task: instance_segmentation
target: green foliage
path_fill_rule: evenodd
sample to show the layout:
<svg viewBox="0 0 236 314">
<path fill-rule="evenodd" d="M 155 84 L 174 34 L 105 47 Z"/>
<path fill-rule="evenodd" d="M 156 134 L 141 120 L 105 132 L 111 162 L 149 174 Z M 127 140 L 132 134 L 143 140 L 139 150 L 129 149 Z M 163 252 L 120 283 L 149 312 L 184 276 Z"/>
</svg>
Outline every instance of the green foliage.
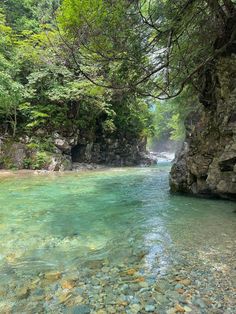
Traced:
<svg viewBox="0 0 236 314">
<path fill-rule="evenodd" d="M 31 168 L 34 170 L 41 169 L 45 167 L 49 160 L 49 158 L 45 152 L 37 152 L 35 156 L 32 161 Z"/>
<path fill-rule="evenodd" d="M 23 162 L 24 168 L 27 169 L 38 170 L 42 169 L 46 167 L 50 159 L 46 152 L 37 152 L 33 157 L 29 158 L 25 158 Z"/>
<path fill-rule="evenodd" d="M 16 132 L 17 118 L 17 110 L 23 96 L 23 87 L 21 83 L 16 79 L 17 73 L 17 68 L 14 64 L 12 58 L 12 54 L 11 50 L 14 51 L 15 47 L 14 42 L 13 44 L 14 36 L 12 30 L 9 26 L 6 26 L 6 22 L 5 17 L 0 10 L 0 120 L 4 121 L 9 124 L 12 130 L 14 137 Z"/>
<path fill-rule="evenodd" d="M 60 0 L 39 0 L 41 1 L 33 0 L 8 0 L 3 2 L 2 7 L 6 13 L 6 20 L 15 30 L 20 31 L 28 30 L 32 32 L 40 32 L 40 24 L 44 23 L 50 23 L 53 14 L 54 14 L 60 3 Z"/>
<path fill-rule="evenodd" d="M 175 2 L 169 0 L 151 1 L 139 1 L 139 8 L 136 1 L 76 0 L 22 0 L 8 0 L 0 3 L 0 112 L 1 132 L 13 136 L 28 136 L 31 140 L 29 149 L 41 152 L 53 150 L 53 140 L 48 140 L 56 133 L 89 142 L 100 137 L 127 138 L 160 137 L 167 136 L 174 140 L 182 139 L 184 135 L 184 120 L 190 107 L 196 106 L 197 102 L 192 95 L 197 93 L 184 86 L 183 81 L 207 55 L 212 53 L 213 41 L 216 37 L 217 31 L 214 18 L 208 21 L 211 10 L 207 5 L 201 11 L 198 3 L 193 1 L 185 8 L 187 2 L 183 0 Z M 166 96 L 176 94 L 182 88 L 183 94 L 176 99 L 156 103 L 156 109 L 153 113 L 153 101 L 147 96 Z M 27 167 L 35 167 L 43 161 L 45 156 L 40 155 L 34 160 L 25 160 Z M 210 26 L 209 35 L 202 27 L 205 23 Z M 191 77 L 193 85 L 197 85 L 195 76 Z M 159 71 L 155 69 L 163 65 Z M 200 4 L 206 3 L 201 0 Z"/>
<path fill-rule="evenodd" d="M 184 122 L 190 111 L 197 110 L 198 106 L 198 102 L 197 98 L 193 96 L 194 94 L 191 89 L 187 89 L 179 96 L 174 99 L 166 101 L 160 101 L 155 103 L 154 108 L 155 106 L 154 118 L 155 130 L 153 140 L 159 141 L 163 139 L 167 139 L 168 138 L 174 141 L 180 141 L 184 139 L 185 135 L 185 127 Z"/>
</svg>

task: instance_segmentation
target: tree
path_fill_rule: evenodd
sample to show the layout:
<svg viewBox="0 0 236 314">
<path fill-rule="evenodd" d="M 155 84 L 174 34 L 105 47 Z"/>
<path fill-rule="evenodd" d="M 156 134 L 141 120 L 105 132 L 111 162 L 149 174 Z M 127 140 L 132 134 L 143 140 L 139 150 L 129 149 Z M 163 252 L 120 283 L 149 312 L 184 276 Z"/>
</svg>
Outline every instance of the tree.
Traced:
<svg viewBox="0 0 236 314">
<path fill-rule="evenodd" d="M 14 41 L 14 35 L 11 28 L 8 26 L 6 26 L 6 22 L 4 14 L 0 10 L 0 115 L 4 118 L 5 132 L 9 131 L 8 130 L 9 124 L 12 130 L 13 138 L 16 134 L 17 120 L 17 109 L 22 99 L 23 93 L 23 87 L 16 79 L 17 68 L 15 66 L 11 61 L 12 56 L 12 52 L 15 48 L 13 43 Z"/>
<path fill-rule="evenodd" d="M 174 97 L 180 94 L 186 85 L 191 83 L 198 92 L 205 88 L 199 78 L 204 77 L 203 81 L 210 80 L 205 75 L 208 68 L 219 55 L 235 50 L 235 26 L 236 10 L 234 1 L 227 0 L 223 1 L 211 0 L 183 0 L 176 2 L 169 0 L 152 1 L 154 0 L 122 1 L 118 3 L 113 1 L 99 1 L 65 0 L 60 10 L 59 20 L 64 40 L 77 71 L 93 83 L 114 89 L 135 90 L 142 96 L 150 96 L 162 99 Z M 136 76 L 126 77 L 126 80 L 117 85 L 105 75 L 94 78 L 94 71 L 102 65 L 107 64 L 125 63 L 129 73 L 135 67 Z M 92 61 L 95 65 L 95 70 L 91 71 L 89 65 Z M 89 53 L 84 57 L 85 50 Z"/>
<path fill-rule="evenodd" d="M 5 11 L 7 24 L 11 25 L 13 29 L 19 32 L 24 31 L 30 31 L 31 33 L 40 32 L 41 28 L 40 25 L 49 23 L 50 24 L 54 15 L 60 4 L 60 0 L 39 0 L 41 1 L 33 0 L 3 0 L 3 3 L 1 5 L 4 11 Z"/>
</svg>

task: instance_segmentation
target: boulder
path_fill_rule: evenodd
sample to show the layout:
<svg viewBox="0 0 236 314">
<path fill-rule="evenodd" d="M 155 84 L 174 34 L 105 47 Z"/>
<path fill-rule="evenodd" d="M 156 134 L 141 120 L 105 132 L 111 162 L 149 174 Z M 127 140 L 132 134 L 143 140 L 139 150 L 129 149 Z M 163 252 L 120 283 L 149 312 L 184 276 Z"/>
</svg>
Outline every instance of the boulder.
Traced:
<svg viewBox="0 0 236 314">
<path fill-rule="evenodd" d="M 236 56 L 221 58 L 218 62 L 216 68 L 217 83 L 212 91 L 214 94 L 214 101 L 209 108 L 203 106 L 198 114 L 198 118 L 191 132 L 187 132 L 185 143 L 180 151 L 177 155 L 170 174 L 170 187 L 173 192 L 181 192 L 199 195 L 216 196 L 225 198 L 236 199 L 236 102 Z"/>
<path fill-rule="evenodd" d="M 26 159 L 27 155 L 27 149 L 25 145 L 21 143 L 9 141 L 1 141 L 0 150 L 0 159 L 1 167 L 7 169 L 12 168 L 23 169 L 24 167 L 24 160 Z"/>
</svg>

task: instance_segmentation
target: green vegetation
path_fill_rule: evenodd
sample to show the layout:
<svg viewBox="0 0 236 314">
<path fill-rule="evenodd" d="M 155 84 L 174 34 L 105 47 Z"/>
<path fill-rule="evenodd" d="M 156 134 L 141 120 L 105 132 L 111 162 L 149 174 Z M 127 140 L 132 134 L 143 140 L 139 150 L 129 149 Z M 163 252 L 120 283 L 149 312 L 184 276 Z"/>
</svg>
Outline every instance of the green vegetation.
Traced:
<svg viewBox="0 0 236 314">
<path fill-rule="evenodd" d="M 235 2 L 229 0 L 225 1 L 205 0 L 197 1 L 183 0 L 176 2 L 168 0 L 153 1 L 149 0 L 132 1 L 122 0 L 118 1 L 94 0 L 39 0 L 11 0 L 0 3 L 0 122 L 1 134 L 17 138 L 28 135 L 31 142 L 50 141 L 52 133 L 59 132 L 65 136 L 75 134 L 89 142 L 98 136 L 121 138 L 140 138 L 153 136 L 160 137 L 167 132 L 173 141 L 182 138 L 184 133 L 183 121 L 189 111 L 197 105 L 196 96 L 211 80 L 206 81 L 205 73 L 218 54 L 233 48 L 235 26 L 232 20 L 235 14 Z M 156 112 L 153 114 L 153 99 L 157 99 Z M 203 102 L 207 105 L 209 100 L 206 94 Z M 177 95 L 181 97 L 170 100 Z"/>
<path fill-rule="evenodd" d="M 60 130 L 60 133 L 69 134 L 76 132 L 90 141 L 98 131 L 103 135 L 125 136 L 136 137 L 149 135 L 152 131 L 151 115 L 147 103 L 134 92 L 123 90 L 106 89 L 105 87 L 95 85 L 85 77 L 79 74 L 70 54 L 67 60 L 68 49 L 61 31 L 57 28 L 56 23 L 65 23 L 60 12 L 57 22 L 54 18 L 55 11 L 59 4 L 55 1 L 34 1 L 30 0 L 22 2 L 16 0 L 3 3 L 1 10 L 0 31 L 1 36 L 0 47 L 0 107 L 1 133 L 10 135 L 14 137 L 18 136 L 27 135 L 31 137 L 43 130 L 42 138 L 50 138 L 51 134 Z M 124 66 L 106 63 L 99 71 L 108 76 L 110 80 L 119 82 L 125 79 L 125 75 L 130 70 Z M 89 10 L 88 2 L 80 1 L 85 10 Z M 115 28 L 120 22 L 121 18 L 117 17 Z M 94 1 L 94 10 L 98 9 L 96 4 L 100 2 Z M 67 5 L 65 0 L 61 10 Z M 97 80 L 101 74 L 95 73 Z M 137 75 L 134 68 L 133 75 Z M 104 43 L 105 47 L 110 44 Z M 88 52 L 89 58 L 92 55 Z"/>
</svg>

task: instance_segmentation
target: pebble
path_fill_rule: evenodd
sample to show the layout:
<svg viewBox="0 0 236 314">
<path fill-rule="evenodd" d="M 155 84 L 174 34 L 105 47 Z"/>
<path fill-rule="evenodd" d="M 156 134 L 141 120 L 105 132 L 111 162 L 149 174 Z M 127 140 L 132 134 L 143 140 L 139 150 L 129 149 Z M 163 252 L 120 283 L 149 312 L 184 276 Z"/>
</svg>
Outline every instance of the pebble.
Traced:
<svg viewBox="0 0 236 314">
<path fill-rule="evenodd" d="M 45 279 L 50 282 L 54 282 L 61 278 L 62 276 L 63 275 L 59 272 L 47 272 L 49 273 L 45 273 L 44 276 Z"/>
<path fill-rule="evenodd" d="M 224 313 L 231 314 L 235 313 L 233 302 L 233 287 L 229 285 L 232 272 L 228 274 L 225 269 L 223 278 L 221 272 L 215 272 L 205 263 L 188 264 L 185 258 L 185 265 L 180 261 L 168 266 L 168 271 L 154 274 L 155 263 L 152 270 L 146 269 L 143 264 L 139 265 L 135 262 L 121 266 L 114 266 L 107 261 L 106 265 L 100 261 L 90 263 L 88 268 L 84 262 L 83 266 L 79 265 L 68 272 L 64 270 L 63 272 L 55 271 L 35 273 L 31 277 L 22 273 L 16 274 L 8 286 L 2 283 L 0 297 L 8 299 L 10 304 L 14 304 L 14 313 L 22 313 L 26 310 L 30 313 L 40 312 L 38 309 L 48 313 L 79 314 L 114 314 L 118 313 L 127 314 L 156 313 L 162 314 L 199 313 L 209 313 L 220 314 Z M 0 299 L 0 314 L 2 309 Z M 217 265 L 221 265 L 219 260 Z M 209 271 L 211 276 L 208 276 Z"/>
<path fill-rule="evenodd" d="M 74 306 L 71 308 L 67 310 L 66 314 L 90 314 L 91 310 L 90 306 L 86 305 L 77 305 L 79 306 Z"/>
<path fill-rule="evenodd" d="M 62 294 L 58 296 L 59 302 L 65 304 L 63 303 L 67 303 L 68 300 L 71 299 L 72 295 L 71 293 L 66 291 L 65 293 L 64 290 Z"/>
<path fill-rule="evenodd" d="M 184 313 L 185 311 L 185 310 L 181 305 L 177 304 L 176 304 L 175 308 L 176 312 Z"/>
<path fill-rule="evenodd" d="M 145 307 L 145 311 L 148 312 L 154 312 L 155 310 L 155 306 L 153 305 L 146 305 Z"/>
<path fill-rule="evenodd" d="M 139 282 L 139 286 L 143 288 L 148 288 L 148 286 L 149 286 L 147 282 L 143 281 L 145 282 Z"/>
<path fill-rule="evenodd" d="M 180 279 L 179 284 L 183 286 L 183 285 L 186 286 L 190 285 L 191 284 L 191 280 L 187 279 L 183 279 L 185 280 L 181 280 Z"/>
<path fill-rule="evenodd" d="M 72 289 L 76 286 L 76 282 L 73 280 L 65 280 L 61 282 L 61 286 L 63 289 L 67 289 L 71 290 Z"/>
<path fill-rule="evenodd" d="M 194 304 L 198 306 L 203 309 L 206 307 L 206 306 L 203 300 L 199 299 L 194 299 L 193 301 L 193 305 Z"/>
<path fill-rule="evenodd" d="M 30 289 L 27 287 L 20 287 L 22 288 L 18 288 L 16 291 L 16 295 L 18 299 L 24 299 L 28 297 L 30 293 Z"/>
<path fill-rule="evenodd" d="M 130 305 L 130 311 L 134 314 L 138 313 L 141 309 L 141 306 L 138 304 L 134 304 Z"/>
<path fill-rule="evenodd" d="M 192 309 L 190 307 L 186 306 L 184 306 L 185 313 L 186 312 L 190 312 L 188 313 L 192 312 Z"/>
</svg>

